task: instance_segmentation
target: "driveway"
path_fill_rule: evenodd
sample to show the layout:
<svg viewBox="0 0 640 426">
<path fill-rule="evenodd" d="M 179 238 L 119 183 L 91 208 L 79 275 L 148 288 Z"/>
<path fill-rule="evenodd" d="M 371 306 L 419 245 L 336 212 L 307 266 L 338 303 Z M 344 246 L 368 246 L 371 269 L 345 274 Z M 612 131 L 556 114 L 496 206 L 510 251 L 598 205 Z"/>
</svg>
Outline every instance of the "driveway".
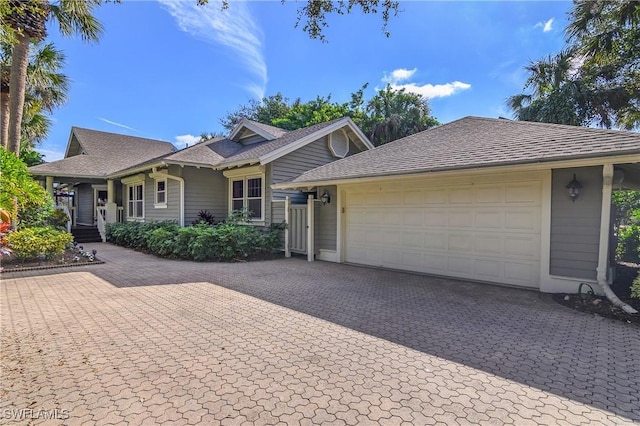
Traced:
<svg viewBox="0 0 640 426">
<path fill-rule="evenodd" d="M 640 421 L 640 327 L 570 310 L 535 292 L 322 262 L 307 263 L 302 257 L 251 263 L 222 264 L 168 261 L 106 244 L 94 244 L 104 265 L 2 275 L 1 292 L 2 361 L 0 423 L 93 424 L 437 424 L 621 425 Z"/>
</svg>

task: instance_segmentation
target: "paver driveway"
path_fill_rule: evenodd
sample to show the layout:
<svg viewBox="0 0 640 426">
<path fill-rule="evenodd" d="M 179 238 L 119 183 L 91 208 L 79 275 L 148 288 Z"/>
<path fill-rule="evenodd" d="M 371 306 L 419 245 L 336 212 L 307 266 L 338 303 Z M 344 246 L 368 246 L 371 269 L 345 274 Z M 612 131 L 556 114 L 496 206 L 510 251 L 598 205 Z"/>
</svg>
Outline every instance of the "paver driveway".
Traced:
<svg viewBox="0 0 640 426">
<path fill-rule="evenodd" d="M 5 423 L 104 424 L 434 424 L 624 424 L 640 421 L 640 327 L 575 312 L 554 303 L 549 297 L 532 292 L 320 262 L 310 263 L 298 258 L 253 263 L 215 264 L 168 261 L 104 244 L 95 246 L 108 264 L 39 273 L 16 273 L 1 278 L 2 366 L 1 421 Z"/>
</svg>

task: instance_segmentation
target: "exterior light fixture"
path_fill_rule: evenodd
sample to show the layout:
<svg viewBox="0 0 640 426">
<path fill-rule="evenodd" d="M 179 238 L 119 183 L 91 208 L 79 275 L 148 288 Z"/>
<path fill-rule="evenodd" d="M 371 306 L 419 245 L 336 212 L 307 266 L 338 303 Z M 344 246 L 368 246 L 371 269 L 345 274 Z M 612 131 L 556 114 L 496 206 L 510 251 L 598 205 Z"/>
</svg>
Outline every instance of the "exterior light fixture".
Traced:
<svg viewBox="0 0 640 426">
<path fill-rule="evenodd" d="M 331 202 L 331 199 L 330 195 L 326 189 L 325 189 L 323 193 L 320 198 L 320 201 L 321 199 L 323 205 L 324 205 Z"/>
<path fill-rule="evenodd" d="M 576 202 L 575 201 L 578 197 L 583 186 L 576 178 L 576 174 L 573 175 L 573 180 L 567 184 L 566 188 L 567 188 L 569 192 L 569 196 L 572 202 Z"/>
</svg>

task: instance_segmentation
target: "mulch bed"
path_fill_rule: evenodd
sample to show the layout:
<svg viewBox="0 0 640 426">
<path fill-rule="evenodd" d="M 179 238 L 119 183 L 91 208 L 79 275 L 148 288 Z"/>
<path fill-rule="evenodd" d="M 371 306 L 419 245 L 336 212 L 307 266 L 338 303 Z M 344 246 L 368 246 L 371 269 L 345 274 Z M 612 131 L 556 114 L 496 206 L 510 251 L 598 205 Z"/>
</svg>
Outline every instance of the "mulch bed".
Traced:
<svg viewBox="0 0 640 426">
<path fill-rule="evenodd" d="M 3 257 L 0 272 L 5 273 L 47 269 L 63 268 L 101 264 L 106 263 L 96 258 L 91 262 L 87 257 L 82 256 L 77 249 L 67 249 L 66 251 L 49 259 L 42 260 L 38 259 L 18 259 L 12 256 L 8 257 Z M 74 261 L 76 255 L 78 259 Z"/>
<path fill-rule="evenodd" d="M 640 313 L 636 314 L 628 314 L 610 303 L 606 297 L 587 294 L 554 294 L 553 299 L 558 303 L 576 310 L 583 312 L 590 313 L 596 316 L 604 317 L 634 324 L 640 324 Z M 640 312 L 640 299 L 630 297 L 630 287 L 633 280 L 637 275 L 640 269 L 640 265 L 632 264 L 618 264 L 616 270 L 616 279 L 612 288 L 621 300 L 634 308 Z"/>
</svg>

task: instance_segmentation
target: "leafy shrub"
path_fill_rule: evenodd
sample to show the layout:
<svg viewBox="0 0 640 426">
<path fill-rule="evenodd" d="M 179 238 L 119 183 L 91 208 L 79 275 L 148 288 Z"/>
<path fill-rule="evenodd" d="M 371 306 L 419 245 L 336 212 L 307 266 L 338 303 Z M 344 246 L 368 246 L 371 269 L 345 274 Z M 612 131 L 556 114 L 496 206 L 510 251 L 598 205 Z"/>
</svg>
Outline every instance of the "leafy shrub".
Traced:
<svg viewBox="0 0 640 426">
<path fill-rule="evenodd" d="M 215 216 L 207 210 L 200 210 L 198 214 L 198 216 L 192 223 L 192 225 L 196 225 L 200 223 L 204 223 L 209 225 L 213 225 L 216 224 Z"/>
<path fill-rule="evenodd" d="M 636 224 L 634 225 L 624 226 L 619 228 L 618 235 L 618 244 L 616 250 L 616 254 L 619 260 L 634 263 L 640 263 L 640 224 Z"/>
<path fill-rule="evenodd" d="M 270 253 L 280 248 L 280 231 L 284 229 L 282 225 L 275 225 L 267 229 L 246 225 L 238 224 L 239 219 L 233 217 L 231 222 L 226 221 L 215 225 L 209 225 L 203 222 L 187 227 L 180 227 L 174 222 L 138 223 L 116 223 L 107 225 L 107 240 L 111 243 L 138 250 L 148 251 L 162 257 L 179 258 L 200 261 L 231 261 L 245 258 L 260 253 Z"/>
<path fill-rule="evenodd" d="M 53 227 L 58 229 L 65 230 L 67 223 L 69 220 L 69 216 L 62 210 L 58 209 L 54 209 L 51 213 L 50 217 L 48 219 L 48 223 Z"/>
<path fill-rule="evenodd" d="M 631 297 L 638 298 L 640 299 L 640 271 L 637 276 L 634 280 L 631 287 Z"/>
<path fill-rule="evenodd" d="M 66 247 L 73 242 L 73 236 L 66 232 L 60 231 L 50 227 L 33 227 L 31 228 L 25 228 L 9 234 L 5 237 L 15 256 L 22 259 L 39 257 L 42 253 L 48 258 L 64 252 Z"/>
</svg>

